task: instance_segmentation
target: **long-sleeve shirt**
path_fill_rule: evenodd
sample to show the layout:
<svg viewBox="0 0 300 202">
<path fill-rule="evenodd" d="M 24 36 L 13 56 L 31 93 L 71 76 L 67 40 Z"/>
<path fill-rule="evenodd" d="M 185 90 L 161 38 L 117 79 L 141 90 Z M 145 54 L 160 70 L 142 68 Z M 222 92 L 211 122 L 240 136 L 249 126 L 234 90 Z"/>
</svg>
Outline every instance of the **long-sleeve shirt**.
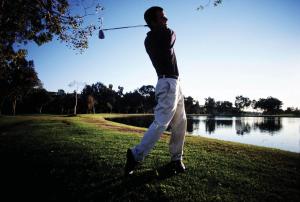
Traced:
<svg viewBox="0 0 300 202">
<path fill-rule="evenodd" d="M 164 28 L 157 30 L 153 30 L 147 33 L 147 36 L 145 40 L 145 47 L 148 54 L 150 58 L 158 76 L 163 75 L 172 75 L 179 76 L 176 57 L 174 50 L 174 45 L 176 40 L 176 36 L 174 31 L 168 28 Z"/>
</svg>

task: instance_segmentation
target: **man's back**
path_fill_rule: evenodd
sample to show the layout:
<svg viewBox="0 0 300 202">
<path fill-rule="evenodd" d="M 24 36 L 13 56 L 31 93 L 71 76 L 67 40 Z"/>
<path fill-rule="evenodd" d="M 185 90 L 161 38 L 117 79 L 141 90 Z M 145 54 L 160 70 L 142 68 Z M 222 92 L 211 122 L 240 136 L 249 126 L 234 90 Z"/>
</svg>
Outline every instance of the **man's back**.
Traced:
<svg viewBox="0 0 300 202">
<path fill-rule="evenodd" d="M 156 70 L 158 76 L 161 75 L 170 75 L 179 76 L 175 52 L 174 49 L 174 45 L 176 40 L 176 36 L 174 31 L 168 28 L 163 28 L 161 29 L 149 31 L 145 40 L 145 47 L 148 54 L 152 62 L 152 63 Z"/>
</svg>

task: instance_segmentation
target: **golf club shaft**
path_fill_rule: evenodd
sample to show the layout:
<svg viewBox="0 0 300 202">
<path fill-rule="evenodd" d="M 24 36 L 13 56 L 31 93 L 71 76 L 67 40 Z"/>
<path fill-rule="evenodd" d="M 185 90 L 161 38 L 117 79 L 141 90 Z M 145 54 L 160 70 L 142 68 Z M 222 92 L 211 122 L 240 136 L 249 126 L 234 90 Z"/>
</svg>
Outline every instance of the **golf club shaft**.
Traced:
<svg viewBox="0 0 300 202">
<path fill-rule="evenodd" d="M 129 26 L 119 27 L 113 28 L 101 29 L 104 31 L 112 30 L 121 29 L 131 28 L 140 27 L 147 27 L 147 25 L 137 25 L 133 26 Z"/>
</svg>

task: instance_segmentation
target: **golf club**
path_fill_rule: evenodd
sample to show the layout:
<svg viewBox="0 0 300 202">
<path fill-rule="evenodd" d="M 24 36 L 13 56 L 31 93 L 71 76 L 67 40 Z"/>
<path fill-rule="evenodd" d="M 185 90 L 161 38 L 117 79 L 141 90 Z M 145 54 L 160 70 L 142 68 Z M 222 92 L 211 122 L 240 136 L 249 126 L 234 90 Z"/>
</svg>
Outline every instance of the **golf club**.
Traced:
<svg viewBox="0 0 300 202">
<path fill-rule="evenodd" d="M 104 31 L 106 31 L 120 29 L 134 28 L 141 27 L 146 27 L 149 25 L 134 25 L 136 26 L 131 26 L 117 27 L 113 28 L 101 29 L 99 31 L 99 35 L 98 35 L 100 39 L 104 39 L 105 38 Z"/>
</svg>

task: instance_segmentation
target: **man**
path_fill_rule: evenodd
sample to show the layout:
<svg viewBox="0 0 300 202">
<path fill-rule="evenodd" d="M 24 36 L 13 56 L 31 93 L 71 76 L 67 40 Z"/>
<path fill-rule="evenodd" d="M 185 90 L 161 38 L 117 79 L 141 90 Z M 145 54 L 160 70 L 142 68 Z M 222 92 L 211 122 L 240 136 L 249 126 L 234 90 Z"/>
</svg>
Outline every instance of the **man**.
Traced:
<svg viewBox="0 0 300 202">
<path fill-rule="evenodd" d="M 155 95 L 157 100 L 157 105 L 155 108 L 155 118 L 148 130 L 144 135 L 140 143 L 133 148 L 127 150 L 127 159 L 125 167 L 125 175 L 129 175 L 132 174 L 136 166 L 141 162 L 154 146 L 168 126 L 171 125 L 171 135 L 169 145 L 169 149 L 171 156 L 171 161 L 167 166 L 173 174 L 184 172 L 186 168 L 182 162 L 183 149 L 186 127 L 186 115 L 184 107 L 184 96 L 183 96 L 178 77 L 179 75 L 176 58 L 174 50 L 174 46 L 176 38 L 174 31 L 173 31 L 167 27 L 167 19 L 162 8 L 160 7 L 151 7 L 145 12 L 144 16 L 145 20 L 151 31 L 147 33 L 147 36 L 145 40 L 145 47 L 158 76 L 158 80 L 155 91 Z"/>
</svg>

